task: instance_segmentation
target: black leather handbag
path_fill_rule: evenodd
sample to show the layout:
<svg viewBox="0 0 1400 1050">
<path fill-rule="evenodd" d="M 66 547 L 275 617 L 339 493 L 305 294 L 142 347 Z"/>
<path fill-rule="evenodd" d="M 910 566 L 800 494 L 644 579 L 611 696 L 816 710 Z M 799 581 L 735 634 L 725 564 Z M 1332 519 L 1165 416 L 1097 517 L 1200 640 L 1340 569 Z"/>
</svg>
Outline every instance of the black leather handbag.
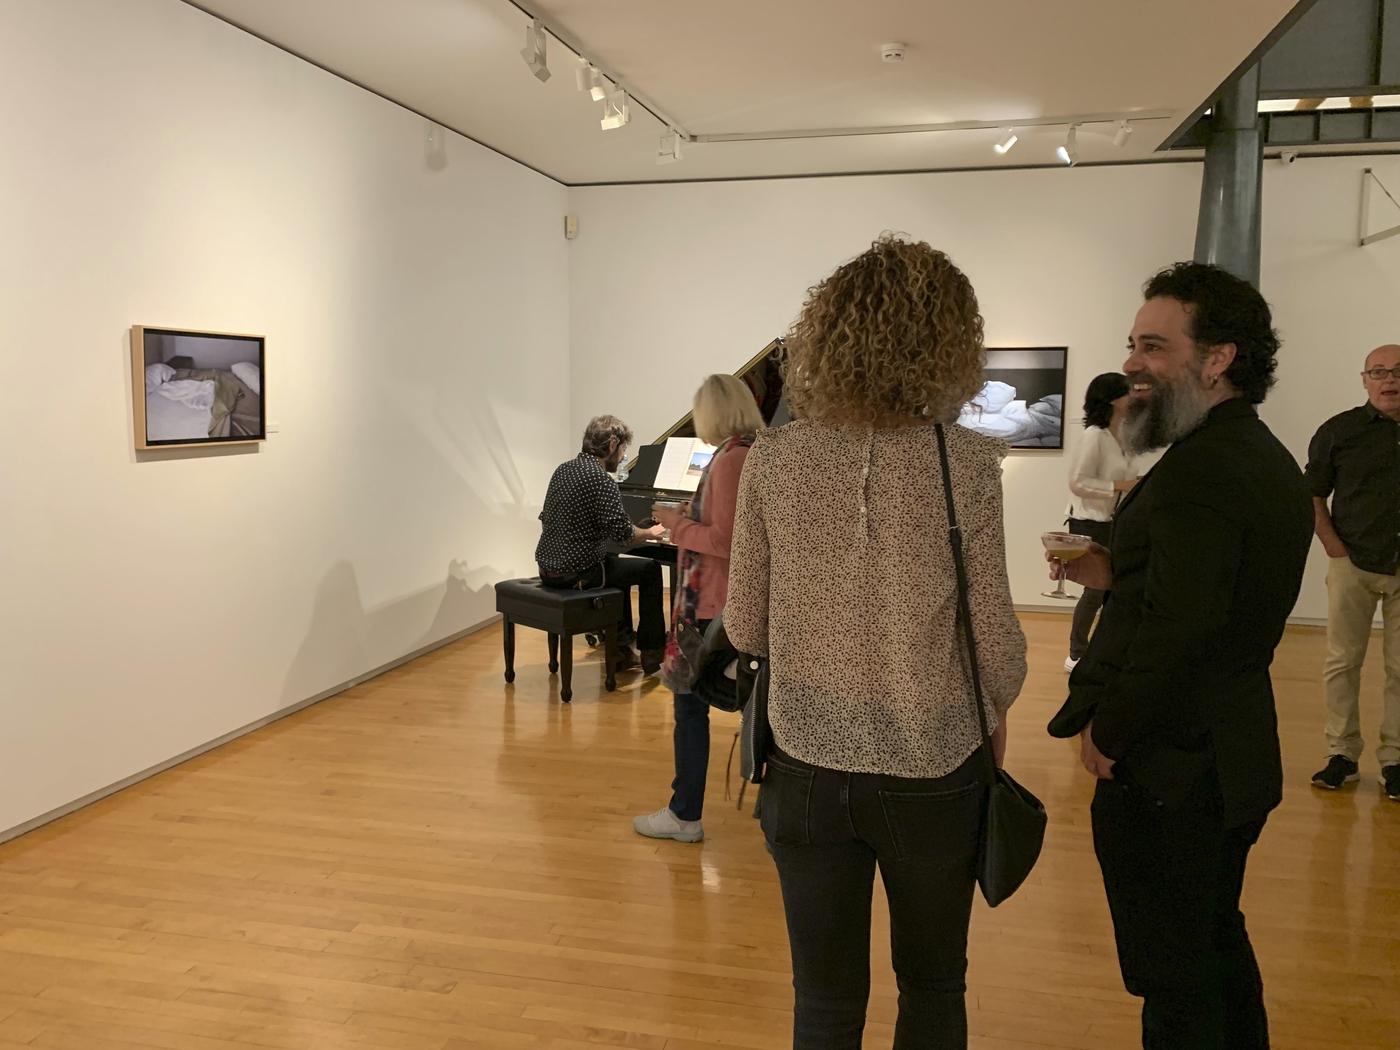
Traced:
<svg viewBox="0 0 1400 1050">
<path fill-rule="evenodd" d="M 944 429 L 940 423 L 935 428 L 942 472 L 950 543 L 955 569 L 958 594 L 958 619 L 968 656 L 974 704 L 979 722 L 988 772 L 988 787 L 976 877 L 986 902 L 994 908 L 1015 893 L 1031 872 L 1042 849 L 1047 820 L 1046 809 L 1036 797 L 995 764 L 981 684 L 975 637 L 971 619 L 966 569 L 963 555 L 962 536 L 956 516 Z"/>
</svg>

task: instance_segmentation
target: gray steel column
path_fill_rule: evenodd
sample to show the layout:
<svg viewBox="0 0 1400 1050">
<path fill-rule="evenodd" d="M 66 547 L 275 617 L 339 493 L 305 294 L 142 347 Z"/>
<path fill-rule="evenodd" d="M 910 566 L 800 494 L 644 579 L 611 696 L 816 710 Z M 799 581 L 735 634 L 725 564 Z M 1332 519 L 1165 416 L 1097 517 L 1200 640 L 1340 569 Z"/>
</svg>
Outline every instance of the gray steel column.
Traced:
<svg viewBox="0 0 1400 1050">
<path fill-rule="evenodd" d="M 1258 286 L 1260 267 L 1262 150 L 1258 118 L 1259 72 L 1257 64 L 1242 73 L 1225 87 L 1213 107 L 1210 140 L 1206 149 L 1194 261 L 1216 264 Z"/>
</svg>

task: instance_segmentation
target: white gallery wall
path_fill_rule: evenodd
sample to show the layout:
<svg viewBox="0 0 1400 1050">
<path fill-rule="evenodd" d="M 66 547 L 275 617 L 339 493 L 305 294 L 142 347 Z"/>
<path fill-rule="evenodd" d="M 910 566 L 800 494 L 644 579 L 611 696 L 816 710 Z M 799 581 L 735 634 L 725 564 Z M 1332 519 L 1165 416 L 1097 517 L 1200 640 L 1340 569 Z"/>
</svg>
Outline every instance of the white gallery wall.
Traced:
<svg viewBox="0 0 1400 1050">
<path fill-rule="evenodd" d="M 568 260 L 561 229 L 567 193 L 557 184 L 454 135 L 428 145 L 424 120 L 173 0 L 6 0 L 0 7 L 0 361 L 0 721 L 0 833 L 483 621 L 493 614 L 492 582 L 530 570 L 538 509 L 550 471 L 575 443 L 568 413 Z M 265 334 L 267 418 L 277 430 L 258 451 L 134 453 L 127 330 L 134 324 Z"/>
<path fill-rule="evenodd" d="M 887 229 L 908 233 L 948 252 L 973 280 L 985 318 L 988 346 L 1069 346 L 1068 442 L 1076 441 L 1083 388 L 1096 373 L 1119 368 L 1142 283 L 1156 268 L 1192 256 L 1201 167 L 1190 163 L 1094 168 L 583 188 L 570 190 L 570 209 L 579 216 L 580 238 L 571 244 L 572 419 L 576 430 L 592 413 L 614 412 L 631 422 L 641 440 L 651 440 L 689 409 L 692 392 L 705 373 L 734 370 L 787 328 L 809 288 Z M 1357 238 L 1362 169 L 1372 165 L 1391 187 L 1400 186 L 1400 158 L 1303 158 L 1291 166 L 1266 161 L 1262 285 L 1285 343 L 1278 386 L 1262 414 L 1301 462 L 1310 436 L 1324 417 L 1363 401 L 1358 372 L 1367 349 L 1400 338 L 1400 238 L 1360 249 Z M 1065 518 L 1067 452 L 1014 452 L 1005 466 L 1007 541 L 1014 597 L 1023 606 L 1044 606 L 1044 565 L 1037 535 Z M 1325 618 L 1324 559 L 1316 549 L 1295 615 L 1304 620 Z M 1400 221 L 1400 213 L 1375 207 L 1377 224 Z"/>
</svg>

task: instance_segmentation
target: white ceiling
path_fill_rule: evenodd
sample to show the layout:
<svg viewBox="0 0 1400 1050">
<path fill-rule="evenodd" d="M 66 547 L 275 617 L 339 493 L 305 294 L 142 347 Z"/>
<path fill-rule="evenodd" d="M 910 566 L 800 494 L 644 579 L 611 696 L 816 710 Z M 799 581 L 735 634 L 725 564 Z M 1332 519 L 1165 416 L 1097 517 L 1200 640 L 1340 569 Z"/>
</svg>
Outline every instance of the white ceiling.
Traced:
<svg viewBox="0 0 1400 1050">
<path fill-rule="evenodd" d="M 569 184 L 1057 164 L 1054 153 L 1071 118 L 1141 115 L 1126 146 L 1113 146 L 1113 122 L 1086 124 L 1079 130 L 1080 162 L 1146 159 L 1286 16 L 1296 0 L 1134 0 L 1003 0 L 974 4 L 961 0 L 708 0 L 690 3 L 643 0 L 521 0 L 524 4 L 689 135 L 703 137 L 966 122 L 1019 125 L 1020 143 L 1003 158 L 993 152 L 1001 128 L 686 143 L 682 162 L 658 167 L 654 159 L 664 124 L 634 102 L 629 126 L 605 133 L 598 127 L 601 105 L 575 89 L 574 56 L 556 39 L 549 40 L 550 81 L 537 82 L 520 57 L 527 16 L 507 0 L 186 0 Z M 883 64 L 879 52 L 886 41 L 908 45 L 903 64 Z"/>
</svg>

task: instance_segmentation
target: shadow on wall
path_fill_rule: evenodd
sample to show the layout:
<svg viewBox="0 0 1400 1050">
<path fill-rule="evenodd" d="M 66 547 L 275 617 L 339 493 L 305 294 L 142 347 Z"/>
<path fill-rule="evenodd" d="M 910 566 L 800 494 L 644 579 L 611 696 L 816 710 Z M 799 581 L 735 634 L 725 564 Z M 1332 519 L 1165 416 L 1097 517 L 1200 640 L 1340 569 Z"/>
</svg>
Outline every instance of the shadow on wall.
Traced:
<svg viewBox="0 0 1400 1050">
<path fill-rule="evenodd" d="M 441 386 L 422 382 L 389 388 L 386 393 L 396 406 L 404 423 L 421 439 L 464 487 L 476 493 L 481 502 L 496 514 L 503 508 L 519 514 L 525 514 L 526 485 L 516 466 L 512 449 L 493 406 L 483 392 L 464 382 L 448 395 Z"/>
<path fill-rule="evenodd" d="M 485 621 L 494 615 L 494 583 L 507 574 L 492 566 L 473 567 L 458 558 L 450 562 L 443 582 L 372 609 L 365 608 L 354 566 L 343 558 L 331 567 L 317 588 L 307 634 L 291 663 L 285 679 L 279 708 L 289 706 L 332 689 Z"/>
</svg>

